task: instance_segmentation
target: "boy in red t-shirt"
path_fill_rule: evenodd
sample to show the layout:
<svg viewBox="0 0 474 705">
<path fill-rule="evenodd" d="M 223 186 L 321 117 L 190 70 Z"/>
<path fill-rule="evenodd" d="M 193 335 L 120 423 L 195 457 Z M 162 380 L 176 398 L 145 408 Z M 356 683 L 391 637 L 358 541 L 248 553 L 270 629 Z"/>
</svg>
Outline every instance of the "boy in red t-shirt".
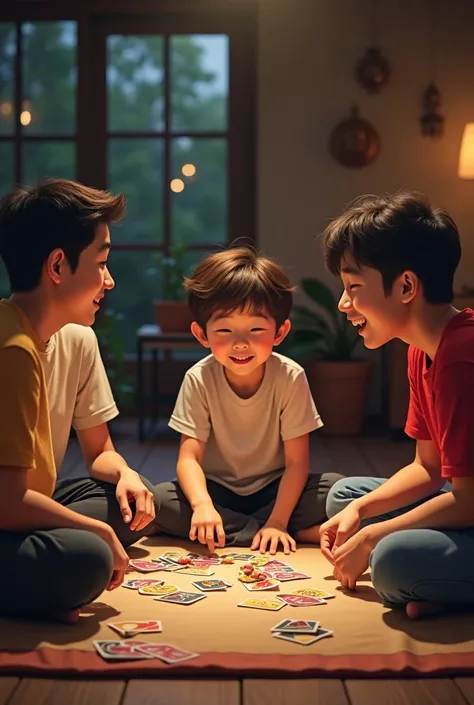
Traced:
<svg viewBox="0 0 474 705">
<path fill-rule="evenodd" d="M 353 203 L 346 212 L 328 226 L 323 239 L 326 262 L 331 272 L 341 276 L 344 288 L 338 307 L 358 329 L 367 348 L 374 349 L 397 337 L 410 344 L 408 359 L 410 402 L 405 432 L 417 441 L 414 461 L 389 478 L 346 478 L 337 482 L 330 491 L 327 502 L 328 521 L 320 527 L 321 551 L 333 565 L 335 578 L 345 587 L 353 590 L 370 563 L 373 585 L 387 606 L 403 606 L 411 619 L 474 602 L 474 366 L 474 310 L 457 311 L 452 305 L 454 274 L 462 254 L 456 225 L 448 214 L 433 207 L 419 194 L 404 193 L 389 197 L 365 196 Z"/>
</svg>

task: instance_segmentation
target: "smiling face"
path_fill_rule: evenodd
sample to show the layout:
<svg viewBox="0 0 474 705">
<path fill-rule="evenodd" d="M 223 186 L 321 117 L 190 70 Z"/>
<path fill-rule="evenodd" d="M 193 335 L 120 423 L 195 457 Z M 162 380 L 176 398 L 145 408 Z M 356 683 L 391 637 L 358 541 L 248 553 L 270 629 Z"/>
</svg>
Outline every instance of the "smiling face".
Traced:
<svg viewBox="0 0 474 705">
<path fill-rule="evenodd" d="M 100 306 L 100 302 L 106 292 L 114 287 L 115 283 L 111 276 L 107 266 L 107 261 L 111 245 L 109 227 L 104 223 L 99 223 L 96 228 L 94 240 L 80 255 L 77 269 L 73 273 L 64 254 L 61 250 L 57 250 L 52 253 L 47 264 L 51 279 L 55 282 L 56 298 L 67 321 L 73 323 L 89 326 L 94 323 L 96 314 Z"/>
<path fill-rule="evenodd" d="M 229 379 L 239 379 L 248 378 L 260 371 L 270 356 L 274 346 L 282 342 L 290 329 L 290 322 L 286 320 L 277 332 L 276 323 L 274 319 L 262 312 L 257 313 L 238 310 L 231 313 L 217 312 L 209 320 L 206 327 L 206 332 L 194 321 L 191 329 L 196 338 L 206 347 L 210 349 L 217 361 L 224 366 Z"/>
<path fill-rule="evenodd" d="M 394 338 L 403 338 L 408 324 L 409 310 L 408 304 L 414 299 L 418 290 L 418 278 L 410 272 L 405 272 L 395 279 L 391 292 L 388 296 L 384 290 L 381 272 L 373 268 L 364 266 L 358 266 L 351 255 L 346 253 L 341 262 L 341 278 L 344 286 L 344 290 L 339 303 L 339 309 L 357 327 L 366 347 L 370 349 L 376 349 Z"/>
</svg>

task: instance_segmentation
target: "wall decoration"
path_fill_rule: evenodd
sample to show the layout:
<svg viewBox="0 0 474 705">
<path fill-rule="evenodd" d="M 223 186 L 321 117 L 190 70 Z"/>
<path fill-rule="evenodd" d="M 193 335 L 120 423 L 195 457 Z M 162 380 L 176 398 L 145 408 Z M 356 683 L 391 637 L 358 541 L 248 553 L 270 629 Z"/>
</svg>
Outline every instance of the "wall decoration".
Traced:
<svg viewBox="0 0 474 705">
<path fill-rule="evenodd" d="M 356 79 L 365 90 L 369 93 L 378 93 L 387 85 L 391 72 L 391 68 L 389 62 L 382 54 L 381 49 L 377 46 L 378 24 L 378 4 L 379 0 L 370 0 L 371 4 L 371 44 L 364 55 L 357 63 L 355 69 L 355 73 Z"/>
<path fill-rule="evenodd" d="M 420 126 L 422 135 L 434 139 L 439 139 L 444 135 L 445 118 L 439 111 L 442 101 L 441 94 L 439 89 L 436 84 L 436 80 L 438 71 L 437 62 L 438 15 L 438 5 L 437 0 L 431 0 L 431 19 L 430 24 L 431 46 L 431 55 L 430 60 L 433 79 L 425 89 L 422 96 L 422 108 L 423 112 L 419 119 Z"/>
<path fill-rule="evenodd" d="M 360 117 L 358 107 L 354 106 L 351 111 L 350 117 L 342 121 L 335 127 L 330 136 L 329 146 L 331 153 L 338 163 L 349 168 L 360 168 L 371 164 L 377 157 L 380 151 L 380 138 L 375 128 L 366 120 Z"/>
</svg>

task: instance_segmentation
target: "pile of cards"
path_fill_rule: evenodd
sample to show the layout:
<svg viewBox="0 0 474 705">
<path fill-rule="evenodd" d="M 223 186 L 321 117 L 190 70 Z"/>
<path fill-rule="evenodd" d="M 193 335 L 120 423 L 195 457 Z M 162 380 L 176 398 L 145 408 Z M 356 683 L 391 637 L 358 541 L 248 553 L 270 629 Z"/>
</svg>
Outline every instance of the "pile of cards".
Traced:
<svg viewBox="0 0 474 705">
<path fill-rule="evenodd" d="M 198 657 L 200 654 L 190 652 L 170 644 L 159 644 L 136 640 L 123 640 L 115 641 L 102 640 L 98 641 L 94 641 L 94 646 L 101 657 L 108 661 L 117 660 L 129 660 L 157 658 L 169 664 L 174 664 Z"/>
<path fill-rule="evenodd" d="M 271 631 L 274 637 L 302 645 L 307 646 L 329 636 L 333 635 L 333 631 L 322 628 L 318 621 L 306 620 L 294 620 L 286 619 L 274 626 Z"/>
<path fill-rule="evenodd" d="M 238 606 L 265 610 L 276 611 L 282 609 L 285 605 L 289 605 L 293 607 L 307 607 L 326 604 L 327 600 L 336 596 L 321 589 L 308 587 L 297 590 L 291 593 L 277 593 L 273 596 L 266 598 L 250 598 L 238 603 Z M 250 590 L 255 590 L 258 582 L 250 585 L 244 585 Z M 261 583 L 269 583 L 273 579 L 268 579 Z M 265 589 L 272 589 L 270 585 Z"/>
</svg>

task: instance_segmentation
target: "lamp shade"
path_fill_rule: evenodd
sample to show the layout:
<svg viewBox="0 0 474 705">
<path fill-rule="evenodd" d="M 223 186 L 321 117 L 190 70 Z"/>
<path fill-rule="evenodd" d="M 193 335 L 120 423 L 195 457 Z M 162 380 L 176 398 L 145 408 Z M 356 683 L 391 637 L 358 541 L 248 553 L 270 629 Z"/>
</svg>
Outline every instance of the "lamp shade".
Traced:
<svg viewBox="0 0 474 705">
<path fill-rule="evenodd" d="M 474 179 L 474 123 L 467 123 L 464 129 L 459 159 L 458 174 L 459 177 L 465 179 Z"/>
</svg>

